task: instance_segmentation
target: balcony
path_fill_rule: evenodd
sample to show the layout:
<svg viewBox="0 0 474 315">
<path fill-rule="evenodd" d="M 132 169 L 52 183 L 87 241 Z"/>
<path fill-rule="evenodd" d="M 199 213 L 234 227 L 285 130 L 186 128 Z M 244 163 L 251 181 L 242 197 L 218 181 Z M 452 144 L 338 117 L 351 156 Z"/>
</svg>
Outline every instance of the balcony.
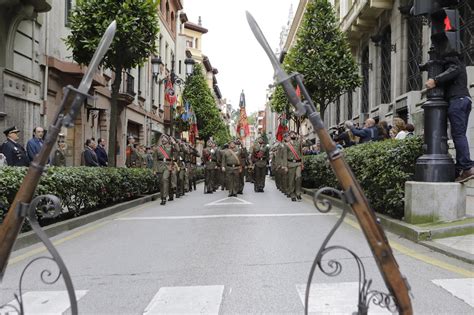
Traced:
<svg viewBox="0 0 474 315">
<path fill-rule="evenodd" d="M 355 42 L 361 38 L 365 34 L 374 30 L 377 25 L 377 18 L 386 10 L 391 10 L 393 7 L 393 0 L 356 0 L 342 20 L 340 24 L 342 31 L 347 33 L 349 41 Z"/>
<path fill-rule="evenodd" d="M 122 105 L 127 106 L 133 103 L 136 94 L 134 90 L 134 77 L 129 73 L 124 73 L 122 77 L 122 84 L 119 92 L 118 99 L 118 100 Z"/>
</svg>

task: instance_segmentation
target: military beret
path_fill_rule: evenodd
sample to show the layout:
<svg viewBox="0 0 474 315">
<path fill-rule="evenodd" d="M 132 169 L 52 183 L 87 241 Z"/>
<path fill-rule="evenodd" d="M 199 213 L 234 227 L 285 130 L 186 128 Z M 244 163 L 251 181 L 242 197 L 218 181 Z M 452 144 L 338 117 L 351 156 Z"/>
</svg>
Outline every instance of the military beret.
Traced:
<svg viewBox="0 0 474 315">
<path fill-rule="evenodd" d="M 20 132 L 20 130 L 18 130 L 15 126 L 11 126 L 13 127 L 8 128 L 2 132 L 7 136 L 8 136 L 8 134 L 15 132 Z"/>
</svg>

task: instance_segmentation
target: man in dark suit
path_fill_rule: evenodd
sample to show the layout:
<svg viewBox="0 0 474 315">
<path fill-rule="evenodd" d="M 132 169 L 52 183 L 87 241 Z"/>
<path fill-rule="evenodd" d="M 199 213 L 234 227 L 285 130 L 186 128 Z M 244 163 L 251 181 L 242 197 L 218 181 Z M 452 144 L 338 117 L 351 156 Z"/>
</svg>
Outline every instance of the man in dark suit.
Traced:
<svg viewBox="0 0 474 315">
<path fill-rule="evenodd" d="M 8 139 L 3 143 L 2 148 L 2 153 L 6 156 L 7 165 L 12 166 L 29 166 L 30 162 L 26 153 L 25 149 L 17 142 L 19 138 L 18 134 L 20 131 L 14 126 L 7 129 L 3 132 Z"/>
<path fill-rule="evenodd" d="M 83 164 L 84 166 L 95 167 L 100 167 L 97 156 L 95 152 L 96 144 L 92 139 L 87 139 L 85 145 L 85 149 L 83 153 Z"/>
<path fill-rule="evenodd" d="M 41 127 L 36 127 L 33 131 L 33 137 L 27 142 L 26 149 L 29 160 L 32 161 L 35 157 L 40 151 L 42 147 L 44 142 L 43 141 L 45 130 Z"/>
<path fill-rule="evenodd" d="M 97 147 L 95 149 L 95 153 L 96 153 L 99 165 L 99 166 L 103 167 L 107 167 L 108 165 L 108 158 L 107 153 L 105 149 L 105 141 L 103 138 L 99 138 Z"/>
</svg>

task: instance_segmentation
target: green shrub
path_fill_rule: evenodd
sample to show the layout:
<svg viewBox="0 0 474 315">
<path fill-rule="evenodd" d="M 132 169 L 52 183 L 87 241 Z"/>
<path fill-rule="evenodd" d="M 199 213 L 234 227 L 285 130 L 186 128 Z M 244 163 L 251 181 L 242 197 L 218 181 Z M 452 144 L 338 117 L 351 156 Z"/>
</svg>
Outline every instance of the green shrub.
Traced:
<svg viewBox="0 0 474 315">
<path fill-rule="evenodd" d="M 35 195 L 52 194 L 60 198 L 62 203 L 63 209 L 59 220 L 80 215 L 123 201 L 133 199 L 145 194 L 156 193 L 159 189 L 158 177 L 154 175 L 152 171 L 148 169 L 106 168 L 78 167 L 49 167 L 42 177 L 36 191 Z M 0 222 L 2 221 L 26 173 L 27 168 L 13 167 L 1 167 L 0 172 Z M 49 222 L 39 220 L 43 225 Z"/>
<path fill-rule="evenodd" d="M 416 160 L 422 153 L 423 140 L 417 136 L 402 141 L 390 140 L 379 142 L 373 142 L 344 149 L 345 158 L 363 189 L 372 207 L 376 211 L 398 219 L 402 218 L 404 214 L 404 186 L 406 181 L 413 180 Z M 305 157 L 305 167 L 303 173 L 303 186 L 307 188 L 339 187 L 337 180 L 324 153 L 319 155 Z"/>
</svg>

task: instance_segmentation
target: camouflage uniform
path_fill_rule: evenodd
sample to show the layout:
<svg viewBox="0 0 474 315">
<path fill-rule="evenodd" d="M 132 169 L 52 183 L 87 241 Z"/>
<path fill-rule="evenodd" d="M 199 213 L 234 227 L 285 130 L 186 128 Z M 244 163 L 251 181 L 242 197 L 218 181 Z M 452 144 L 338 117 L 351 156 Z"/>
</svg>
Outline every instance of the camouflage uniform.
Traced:
<svg viewBox="0 0 474 315">
<path fill-rule="evenodd" d="M 162 200 L 161 204 L 164 205 L 169 194 L 169 188 L 170 172 L 172 165 L 172 160 L 173 150 L 171 144 L 162 145 L 160 140 L 160 144 L 157 148 L 153 153 L 153 169 L 155 173 L 159 176 L 160 186 L 160 195 Z"/>
<path fill-rule="evenodd" d="M 267 146 L 263 143 L 258 143 L 254 145 L 252 152 L 251 158 L 254 168 L 254 192 L 263 192 L 265 185 L 265 179 L 269 157 L 269 151 Z"/>
<path fill-rule="evenodd" d="M 239 157 L 240 150 L 235 147 L 234 149 L 229 148 L 223 151 L 222 158 L 222 165 L 223 171 L 225 170 L 227 182 L 226 186 L 229 191 L 229 196 L 236 196 L 240 188 L 241 175 L 243 172 L 240 156 Z"/>
</svg>

